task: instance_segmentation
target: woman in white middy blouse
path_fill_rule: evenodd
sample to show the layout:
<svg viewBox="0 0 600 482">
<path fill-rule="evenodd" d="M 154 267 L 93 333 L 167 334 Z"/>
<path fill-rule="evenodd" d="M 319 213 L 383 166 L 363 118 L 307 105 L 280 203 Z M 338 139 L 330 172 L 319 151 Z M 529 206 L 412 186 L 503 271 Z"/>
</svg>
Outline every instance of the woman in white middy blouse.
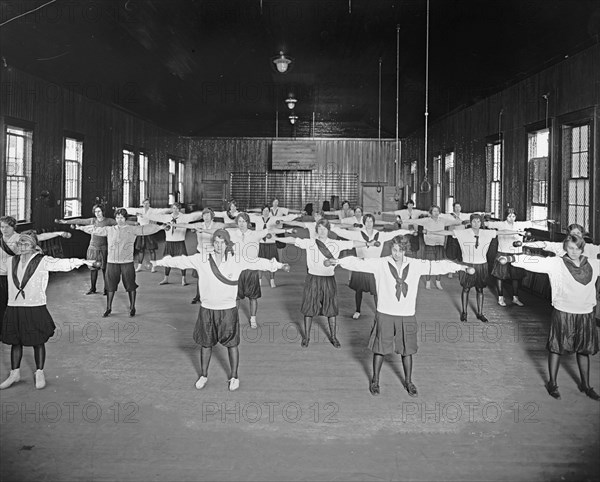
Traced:
<svg viewBox="0 0 600 482">
<path fill-rule="evenodd" d="M 7 379 L 0 386 L 4 390 L 20 380 L 20 365 L 24 346 L 33 346 L 36 367 L 35 385 L 38 390 L 44 388 L 46 383 L 43 371 L 46 357 L 45 344 L 55 331 L 55 324 L 46 307 L 46 291 L 50 271 L 70 271 L 83 265 L 93 267 L 97 261 L 73 258 L 67 259 L 59 259 L 44 255 L 38 244 L 38 238 L 34 231 L 26 231 L 20 235 L 17 245 L 20 250 L 20 254 L 10 257 L 7 264 L 8 294 L 8 305 L 2 323 L 0 338 L 2 342 L 11 346 L 11 370 Z"/>
</svg>

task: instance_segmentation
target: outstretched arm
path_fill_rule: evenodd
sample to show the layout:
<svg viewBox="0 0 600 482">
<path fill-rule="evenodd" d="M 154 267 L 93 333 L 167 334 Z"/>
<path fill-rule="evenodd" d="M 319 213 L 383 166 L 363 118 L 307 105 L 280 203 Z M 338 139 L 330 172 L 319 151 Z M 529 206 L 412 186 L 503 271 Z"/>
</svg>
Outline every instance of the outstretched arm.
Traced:
<svg viewBox="0 0 600 482">
<path fill-rule="evenodd" d="M 429 275 L 440 275 L 450 273 L 454 273 L 460 271 L 465 271 L 469 274 L 475 274 L 475 269 L 467 265 L 462 264 L 447 260 L 442 260 L 438 261 L 426 261 L 429 265 Z"/>
<path fill-rule="evenodd" d="M 63 219 L 56 219 L 53 221 L 57 224 L 83 225 L 89 225 L 93 224 L 94 218 L 74 218 L 76 219 L 71 219 L 67 220 Z"/>
<path fill-rule="evenodd" d="M 38 241 L 45 241 L 61 236 L 59 237 L 67 238 L 71 238 L 71 233 L 63 231 L 55 231 L 57 232 L 43 233 L 40 234 L 36 237 L 38 237 Z"/>
<path fill-rule="evenodd" d="M 169 255 L 165 256 L 160 260 L 151 260 L 152 266 L 159 266 L 175 268 L 184 269 L 198 269 L 195 262 L 201 255 L 199 254 L 195 254 L 190 256 L 179 256 L 173 257 Z"/>
<path fill-rule="evenodd" d="M 93 260 L 87 260 L 76 258 L 56 258 L 49 256 L 44 256 L 44 266 L 47 271 L 56 272 L 67 272 L 80 267 L 86 265 L 91 268 L 96 267 L 97 261 Z"/>
<path fill-rule="evenodd" d="M 105 227 L 96 227 L 92 225 L 88 225 L 90 226 L 75 226 L 74 225 L 75 229 L 80 230 L 86 233 L 91 235 L 104 236 L 108 236 L 108 233 Z"/>
</svg>

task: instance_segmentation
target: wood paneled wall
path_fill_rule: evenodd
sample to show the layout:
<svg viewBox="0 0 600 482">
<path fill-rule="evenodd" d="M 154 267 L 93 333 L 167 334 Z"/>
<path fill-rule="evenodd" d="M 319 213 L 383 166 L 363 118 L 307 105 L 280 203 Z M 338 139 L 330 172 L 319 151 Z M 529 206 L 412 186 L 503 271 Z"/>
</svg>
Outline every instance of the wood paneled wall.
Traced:
<svg viewBox="0 0 600 482">
<path fill-rule="evenodd" d="M 596 241 L 600 240 L 600 135 L 599 130 L 600 80 L 600 43 L 591 47 L 513 85 L 498 93 L 429 125 L 428 146 L 428 160 L 429 182 L 432 182 L 432 160 L 435 155 L 454 151 L 456 170 L 456 197 L 461 203 L 465 212 L 483 209 L 486 195 L 486 173 L 485 150 L 487 142 L 503 138 L 503 205 L 513 205 L 522 216 L 526 211 L 527 166 L 527 135 L 530 130 L 542 129 L 547 125 L 551 130 L 550 152 L 552 185 L 550 216 L 559 218 L 561 187 L 560 145 L 559 141 L 561 125 L 567 120 L 571 121 L 589 119 L 592 123 L 592 150 L 591 154 L 593 191 L 591 228 Z M 402 141 L 402 163 L 417 161 L 419 183 L 424 177 L 424 132 L 415 133 Z M 432 192 L 418 194 L 417 203 L 418 207 L 428 207 L 432 201 Z M 546 101 L 543 94 L 548 94 L 548 116 L 546 119 Z"/>
<path fill-rule="evenodd" d="M 62 217 L 63 137 L 68 134 L 82 136 L 84 143 L 82 189 L 82 216 L 89 217 L 96 196 L 106 198 L 108 208 L 120 206 L 122 202 L 122 150 L 126 147 L 137 153 L 142 149 L 149 157 L 149 193 L 155 207 L 166 206 L 168 199 L 168 156 L 176 156 L 187 161 L 188 149 L 188 140 L 163 130 L 127 112 L 80 95 L 75 85 L 66 88 L 53 84 L 12 68 L 2 68 L 0 72 L 0 106 L 0 152 L 5 153 L 5 126 L 12 123 L 28 123 L 33 130 L 32 189 L 32 223 L 38 229 L 56 228 L 52 220 Z M 52 204 L 46 203 L 39 196 L 44 189 L 50 191 Z M 4 213 L 5 192 L 1 191 L 0 206 Z M 0 162 L 2 174 L 4 180 L 4 162 Z"/>
<path fill-rule="evenodd" d="M 194 199 L 203 198 L 202 185 L 203 181 L 228 181 L 230 172 L 264 172 L 271 169 L 271 146 L 274 138 L 192 138 L 190 142 L 190 158 L 193 171 L 192 191 Z M 325 173 L 357 173 L 359 182 L 379 182 L 383 185 L 396 186 L 395 175 L 396 141 L 388 139 L 318 139 L 314 140 L 316 144 L 317 168 L 314 172 Z"/>
</svg>

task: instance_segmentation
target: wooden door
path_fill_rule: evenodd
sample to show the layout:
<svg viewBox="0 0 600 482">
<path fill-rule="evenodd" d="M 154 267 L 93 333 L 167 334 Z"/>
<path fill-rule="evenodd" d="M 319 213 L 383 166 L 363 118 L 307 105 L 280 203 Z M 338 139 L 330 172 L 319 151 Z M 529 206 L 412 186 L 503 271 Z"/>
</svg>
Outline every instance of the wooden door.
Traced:
<svg viewBox="0 0 600 482">
<path fill-rule="evenodd" d="M 227 203 L 228 181 L 222 181 L 206 181 L 201 183 L 201 199 L 202 207 L 209 207 L 216 211 L 227 210 Z"/>
<path fill-rule="evenodd" d="M 380 193 L 377 186 L 362 186 L 362 195 L 363 209 L 364 213 L 370 213 L 374 215 L 377 220 L 380 220 L 382 211 L 393 211 L 398 209 L 398 201 L 395 199 L 397 195 L 396 188 L 392 186 L 380 186 Z"/>
</svg>

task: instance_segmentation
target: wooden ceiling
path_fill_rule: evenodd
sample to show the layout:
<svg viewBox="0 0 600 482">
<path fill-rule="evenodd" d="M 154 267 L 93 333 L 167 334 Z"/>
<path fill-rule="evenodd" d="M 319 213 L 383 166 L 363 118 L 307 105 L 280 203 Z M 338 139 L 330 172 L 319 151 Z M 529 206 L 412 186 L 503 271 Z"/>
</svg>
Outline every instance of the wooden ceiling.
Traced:
<svg viewBox="0 0 600 482">
<path fill-rule="evenodd" d="M 59 0 L 13 21 L 16 16 L 46 4 L 47 0 L 1 1 L 0 53 L 9 69 L 13 66 L 99 100 L 118 105 L 179 134 L 215 136 L 274 136 L 275 118 L 289 115 L 283 101 L 291 91 L 297 99 L 298 136 L 311 134 L 313 114 L 321 135 L 378 137 L 380 117 L 382 137 L 394 137 L 396 126 L 396 82 L 399 78 L 399 126 L 400 136 L 422 126 L 425 98 L 426 0 Z M 598 40 L 600 29 L 600 3 L 596 0 L 430 0 L 430 120 L 483 97 Z M 281 49 L 294 59 L 288 74 L 277 73 L 271 60 Z M 396 75 L 396 25 L 400 26 L 399 45 L 400 73 Z M 379 97 L 379 78 L 381 82 L 381 117 Z"/>
</svg>

